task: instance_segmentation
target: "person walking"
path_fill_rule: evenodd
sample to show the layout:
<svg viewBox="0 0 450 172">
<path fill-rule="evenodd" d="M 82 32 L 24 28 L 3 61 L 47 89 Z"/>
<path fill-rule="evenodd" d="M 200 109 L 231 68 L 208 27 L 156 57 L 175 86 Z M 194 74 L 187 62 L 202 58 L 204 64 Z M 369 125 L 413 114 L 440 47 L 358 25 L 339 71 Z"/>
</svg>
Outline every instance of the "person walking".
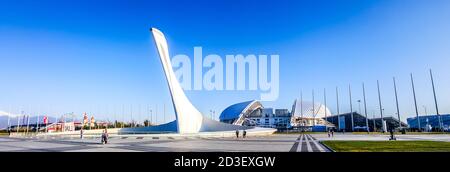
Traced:
<svg viewBox="0 0 450 172">
<path fill-rule="evenodd" d="M 243 132 L 243 138 L 246 138 L 246 135 L 247 133 L 245 129 Z"/>
<path fill-rule="evenodd" d="M 80 133 L 80 138 L 83 139 L 84 138 L 83 135 L 84 133 L 83 128 L 81 128 Z"/>
<path fill-rule="evenodd" d="M 236 130 L 236 138 L 239 138 L 239 130 Z"/>
<path fill-rule="evenodd" d="M 390 129 L 390 139 L 388 140 L 396 140 L 396 138 L 395 138 L 393 129 Z"/>
<path fill-rule="evenodd" d="M 101 138 L 102 136 L 102 144 L 107 144 L 108 142 L 108 136 L 107 129 L 105 129 L 104 132 L 103 131 Z"/>
<path fill-rule="evenodd" d="M 334 137 L 334 129 L 331 129 L 331 136 Z"/>
<path fill-rule="evenodd" d="M 109 137 L 107 129 L 105 129 L 105 144 L 109 143 L 108 142 Z"/>
</svg>

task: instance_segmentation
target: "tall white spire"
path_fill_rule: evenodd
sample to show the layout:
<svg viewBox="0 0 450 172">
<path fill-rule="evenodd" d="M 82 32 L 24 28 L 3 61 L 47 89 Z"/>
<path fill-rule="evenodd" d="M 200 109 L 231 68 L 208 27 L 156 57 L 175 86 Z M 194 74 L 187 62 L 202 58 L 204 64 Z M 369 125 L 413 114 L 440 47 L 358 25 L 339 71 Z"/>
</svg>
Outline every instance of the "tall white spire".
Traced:
<svg viewBox="0 0 450 172">
<path fill-rule="evenodd" d="M 184 92 L 177 79 L 172 67 L 170 58 L 168 48 L 167 42 L 163 33 L 155 28 L 150 28 L 152 33 L 157 47 L 160 58 L 168 84 L 171 95 L 172 101 L 176 116 L 177 122 L 178 132 L 182 134 L 187 133 L 198 133 L 202 126 L 203 117 L 201 113 L 195 108 L 186 96 Z"/>
</svg>

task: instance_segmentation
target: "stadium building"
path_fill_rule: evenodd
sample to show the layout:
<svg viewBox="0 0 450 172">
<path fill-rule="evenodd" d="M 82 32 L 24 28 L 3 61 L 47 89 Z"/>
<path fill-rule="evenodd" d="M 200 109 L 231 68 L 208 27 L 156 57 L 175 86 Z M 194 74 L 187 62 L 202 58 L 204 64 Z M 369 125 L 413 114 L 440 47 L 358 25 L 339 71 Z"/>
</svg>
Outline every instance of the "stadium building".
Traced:
<svg viewBox="0 0 450 172">
<path fill-rule="evenodd" d="M 294 103 L 292 107 L 292 115 L 291 122 L 292 129 L 295 129 L 305 131 L 324 131 L 328 128 L 334 128 L 335 125 L 325 120 L 324 118 L 331 115 L 330 111 L 325 105 L 318 103 L 314 103 L 305 101 L 301 101 L 297 99 Z"/>
<path fill-rule="evenodd" d="M 333 124 L 322 119 L 327 115 L 331 114 L 328 108 L 319 103 L 315 103 L 315 107 L 311 102 L 305 102 L 295 101 L 291 111 L 287 109 L 280 109 L 266 108 L 258 101 L 254 100 L 235 104 L 234 104 L 226 108 L 221 114 L 219 118 L 221 122 L 230 124 L 248 126 L 254 126 L 268 128 L 275 128 L 279 130 L 283 130 L 290 129 L 308 131 L 325 131 L 325 128 L 329 127 L 334 128 Z"/>
<path fill-rule="evenodd" d="M 262 104 L 258 101 L 254 100 L 252 101 L 248 101 L 234 104 L 226 108 L 221 114 L 219 118 L 221 122 L 230 124 L 248 126 L 255 126 L 267 128 L 278 128 L 276 129 L 285 128 L 290 128 L 290 123 L 291 115 L 288 109 L 275 109 L 275 114 L 273 108 L 264 108 Z"/>
<path fill-rule="evenodd" d="M 399 128 L 400 124 L 403 129 L 409 126 L 406 123 L 402 122 L 399 123 L 399 120 L 393 117 L 389 116 L 383 117 L 382 121 L 381 118 L 376 118 L 368 119 L 363 115 L 362 115 L 357 112 L 352 112 L 354 113 L 347 113 L 336 115 L 329 116 L 325 118 L 324 119 L 335 125 L 337 131 L 367 131 L 367 124 L 369 128 L 369 131 L 373 132 L 374 131 L 383 131 L 383 125 L 384 127 L 384 131 L 388 131 L 392 129 L 394 130 Z M 353 129 L 352 126 L 352 114 L 353 116 Z"/>
<path fill-rule="evenodd" d="M 422 115 L 424 116 L 419 116 L 420 126 L 421 131 L 438 131 L 440 127 L 439 122 L 439 116 L 437 115 Z M 450 131 L 450 114 L 443 114 L 445 115 L 440 115 L 441 119 L 442 126 L 444 131 Z M 419 128 L 418 120 L 417 117 L 413 117 L 411 118 L 407 118 L 407 122 L 411 130 L 418 130 Z"/>
</svg>

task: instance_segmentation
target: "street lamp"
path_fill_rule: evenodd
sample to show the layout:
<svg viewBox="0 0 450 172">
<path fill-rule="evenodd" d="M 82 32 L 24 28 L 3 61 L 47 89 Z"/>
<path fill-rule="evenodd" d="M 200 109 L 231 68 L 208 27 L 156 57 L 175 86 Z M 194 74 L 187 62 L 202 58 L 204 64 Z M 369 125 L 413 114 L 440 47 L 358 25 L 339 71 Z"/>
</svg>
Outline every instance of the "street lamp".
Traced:
<svg viewBox="0 0 450 172">
<path fill-rule="evenodd" d="M 150 110 L 150 124 L 153 123 L 152 110 Z"/>
<path fill-rule="evenodd" d="M 361 100 L 357 100 L 359 109 L 359 113 L 363 113 L 361 111 Z"/>
<path fill-rule="evenodd" d="M 427 107 L 424 105 L 421 106 L 424 108 L 425 115 L 428 115 L 427 111 Z"/>
<path fill-rule="evenodd" d="M 377 85 L 378 97 L 380 112 L 381 119 L 382 129 L 383 134 L 385 132 L 384 128 L 386 127 L 384 127 L 383 116 L 384 109 L 382 107 L 381 96 L 380 89 L 379 80 L 377 80 Z"/>
<path fill-rule="evenodd" d="M 437 118 L 438 116 L 439 127 L 442 132 L 444 131 L 443 128 L 441 117 L 439 112 L 437 100 L 435 88 L 434 81 L 432 73 L 432 71 L 430 68 L 429 73 L 430 71 L 430 75 L 432 87 L 434 99 L 436 111 Z"/>
</svg>

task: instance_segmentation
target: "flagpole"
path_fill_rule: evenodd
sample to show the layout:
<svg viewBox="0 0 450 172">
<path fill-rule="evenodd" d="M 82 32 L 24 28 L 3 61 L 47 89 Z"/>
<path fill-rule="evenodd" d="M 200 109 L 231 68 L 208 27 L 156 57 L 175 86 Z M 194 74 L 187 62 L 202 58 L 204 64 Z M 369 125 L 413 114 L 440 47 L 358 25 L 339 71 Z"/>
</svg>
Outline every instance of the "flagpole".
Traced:
<svg viewBox="0 0 450 172">
<path fill-rule="evenodd" d="M 16 133 L 19 133 L 20 125 L 19 127 L 20 123 L 20 117 L 22 114 L 18 116 L 17 119 L 18 119 L 16 129 Z"/>
<path fill-rule="evenodd" d="M 11 104 L 9 109 L 8 116 L 8 132 L 10 135 L 10 117 L 12 114 L 11 115 L 12 111 L 12 106 Z"/>
<path fill-rule="evenodd" d="M 122 108 L 122 126 L 120 127 L 124 128 L 125 120 L 125 106 L 123 103 Z"/>
<path fill-rule="evenodd" d="M 114 110 L 114 128 L 117 128 L 117 113 L 116 115 L 117 109 L 117 105 L 114 105 L 113 112 Z"/>
<path fill-rule="evenodd" d="M 37 115 L 36 128 L 36 133 L 38 133 L 39 129 L 39 119 L 40 115 L 39 117 L 40 113 L 40 107 L 39 105 Z"/>
<path fill-rule="evenodd" d="M 133 105 L 130 105 L 130 109 L 131 119 L 131 124 L 132 122 L 131 127 L 132 127 L 136 126 L 134 125 L 133 116 Z"/>
<path fill-rule="evenodd" d="M 27 122 L 26 135 L 28 134 L 29 126 L 29 117 L 31 116 L 27 115 Z"/>
<path fill-rule="evenodd" d="M 147 125 L 150 126 L 151 122 L 151 120 L 150 107 L 148 103 L 147 105 L 147 115 L 150 115 L 147 122 Z"/>
</svg>

